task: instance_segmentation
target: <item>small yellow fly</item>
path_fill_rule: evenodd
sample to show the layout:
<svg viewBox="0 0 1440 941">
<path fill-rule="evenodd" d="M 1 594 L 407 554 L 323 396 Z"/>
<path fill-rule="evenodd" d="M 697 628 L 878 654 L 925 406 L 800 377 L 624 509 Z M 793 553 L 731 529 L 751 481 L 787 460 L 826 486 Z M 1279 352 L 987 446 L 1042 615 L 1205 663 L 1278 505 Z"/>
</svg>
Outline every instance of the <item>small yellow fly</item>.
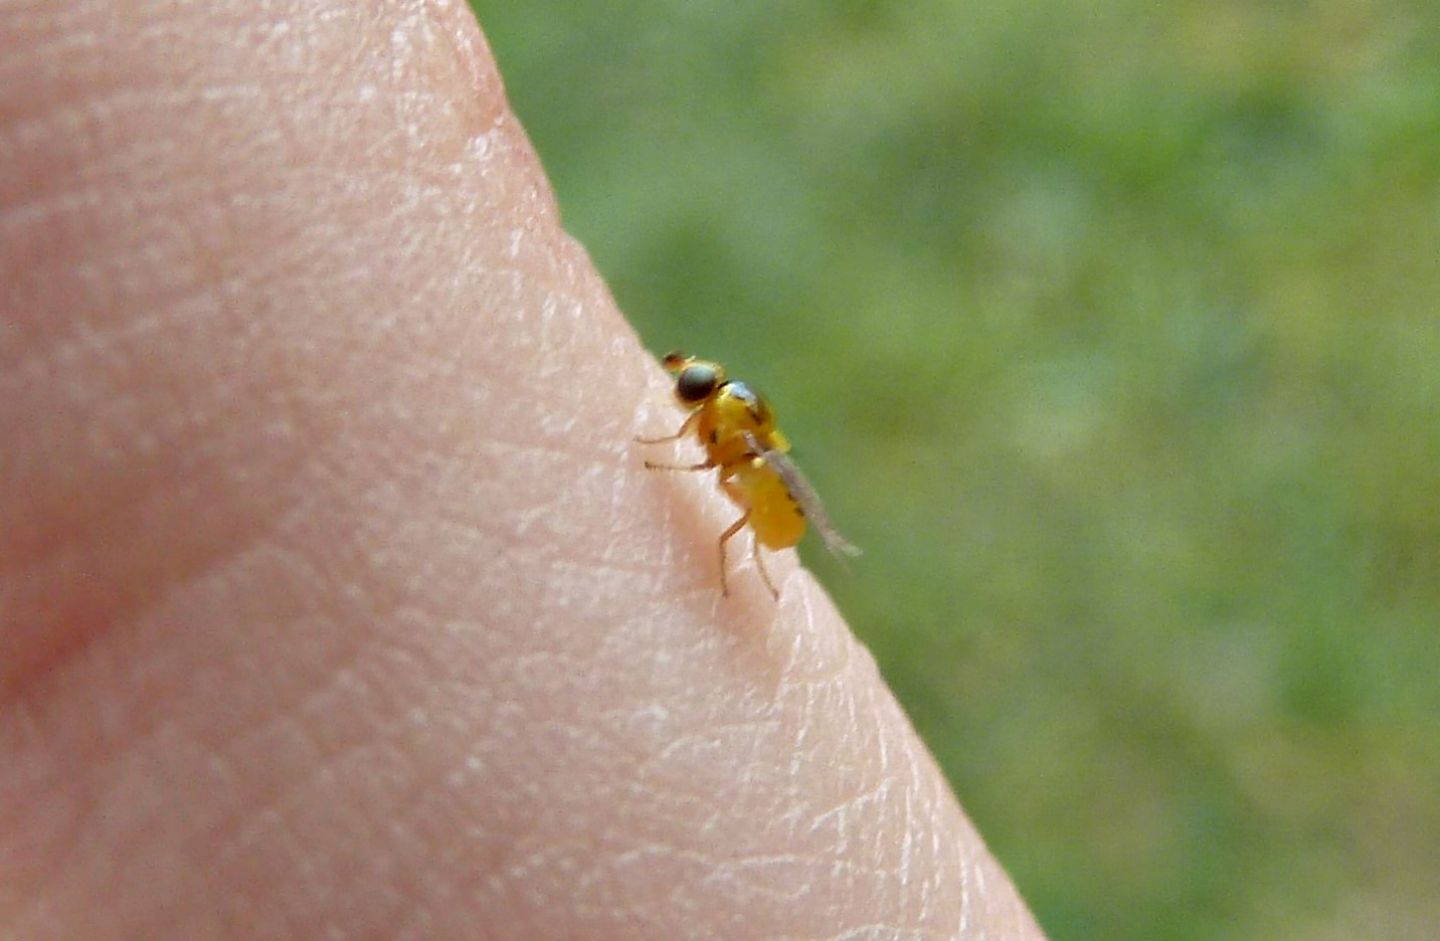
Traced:
<svg viewBox="0 0 1440 941">
<path fill-rule="evenodd" d="M 748 523 L 753 533 L 752 553 L 764 583 L 778 602 L 779 595 L 765 567 L 758 547 L 781 549 L 796 545 L 803 536 L 808 519 L 820 533 L 828 549 L 838 557 L 859 554 L 860 550 L 843 538 L 830 523 L 819 498 L 787 454 L 791 444 L 778 428 L 768 402 L 742 382 L 728 379 L 723 365 L 676 352 L 668 353 L 661 363 L 675 379 L 675 398 L 689 413 L 675 434 L 655 439 L 636 438 L 642 444 L 659 444 L 683 438 L 692 431 L 706 452 L 706 461 L 691 465 L 671 465 L 645 461 L 648 469 L 703 471 L 719 468 L 718 487 L 744 512 L 718 539 L 722 594 L 729 596 L 725 562 L 726 542 Z"/>
</svg>

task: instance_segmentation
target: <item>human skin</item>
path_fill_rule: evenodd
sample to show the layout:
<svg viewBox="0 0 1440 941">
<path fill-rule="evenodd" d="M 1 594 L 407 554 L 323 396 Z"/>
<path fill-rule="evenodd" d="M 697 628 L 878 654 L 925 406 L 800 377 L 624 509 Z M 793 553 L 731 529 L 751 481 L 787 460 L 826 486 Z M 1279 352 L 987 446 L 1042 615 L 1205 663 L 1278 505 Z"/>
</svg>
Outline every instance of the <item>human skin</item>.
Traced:
<svg viewBox="0 0 1440 941">
<path fill-rule="evenodd" d="M 681 419 L 655 362 L 640 346 L 581 249 L 565 235 L 539 165 L 509 107 L 470 10 L 455 2 L 0 3 L 0 937 L 20 939 L 513 938 L 1040 938 L 1030 915 L 957 806 L 937 768 L 824 594 L 786 551 L 770 558 L 778 605 L 736 551 L 728 600 L 718 592 L 714 538 L 735 516 L 708 479 L 645 472 L 636 435 L 669 433 Z"/>
</svg>

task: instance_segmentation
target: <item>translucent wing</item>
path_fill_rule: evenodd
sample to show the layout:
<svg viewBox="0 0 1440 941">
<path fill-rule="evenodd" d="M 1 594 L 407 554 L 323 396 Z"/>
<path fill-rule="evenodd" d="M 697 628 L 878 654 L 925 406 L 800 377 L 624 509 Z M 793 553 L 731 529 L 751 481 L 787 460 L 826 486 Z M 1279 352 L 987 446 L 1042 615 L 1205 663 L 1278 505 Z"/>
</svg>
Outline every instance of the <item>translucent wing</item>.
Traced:
<svg viewBox="0 0 1440 941">
<path fill-rule="evenodd" d="M 765 448 L 752 433 L 746 431 L 745 436 L 749 449 L 775 469 L 809 521 L 820 534 L 828 550 L 838 559 L 861 555 L 861 550 L 843 537 L 829 520 L 820 498 L 796 465 L 781 451 Z"/>
</svg>

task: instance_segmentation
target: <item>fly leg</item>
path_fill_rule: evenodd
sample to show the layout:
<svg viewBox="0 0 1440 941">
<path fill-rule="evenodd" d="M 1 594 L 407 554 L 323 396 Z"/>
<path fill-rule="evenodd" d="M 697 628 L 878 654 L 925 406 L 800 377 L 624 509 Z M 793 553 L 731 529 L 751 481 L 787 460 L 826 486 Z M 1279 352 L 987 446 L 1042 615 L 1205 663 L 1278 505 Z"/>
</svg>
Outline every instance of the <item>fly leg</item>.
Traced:
<svg viewBox="0 0 1440 941">
<path fill-rule="evenodd" d="M 757 568 L 764 583 L 772 595 L 775 602 L 779 603 L 779 593 L 771 579 L 764 563 L 758 538 L 752 538 L 752 554 Z"/>
<path fill-rule="evenodd" d="M 722 533 L 718 541 L 720 572 L 722 591 L 722 595 L 728 597 L 728 585 L 725 560 L 726 550 L 726 542 L 742 529 L 750 519 L 751 511 L 747 509 L 744 514 Z"/>
<path fill-rule="evenodd" d="M 729 477 L 734 471 L 733 465 L 722 469 L 720 485 L 736 504 L 746 509 L 745 513 L 720 538 L 722 581 L 722 592 L 727 595 L 724 558 L 726 541 L 731 538 L 749 521 L 753 511 L 749 504 L 747 494 Z M 752 554 L 761 577 L 774 599 L 778 602 L 779 594 L 772 581 L 765 566 L 758 539 L 752 531 Z"/>
<path fill-rule="evenodd" d="M 634 442 L 642 444 L 661 444 L 681 439 L 687 435 L 699 417 L 701 411 L 697 409 L 689 414 L 675 434 L 656 438 L 634 437 Z"/>
<path fill-rule="evenodd" d="M 691 471 L 703 471 L 712 469 L 717 465 L 712 461 L 707 461 L 691 465 L 675 465 L 655 463 L 648 460 L 643 463 L 647 469 L 656 470 Z"/>
</svg>

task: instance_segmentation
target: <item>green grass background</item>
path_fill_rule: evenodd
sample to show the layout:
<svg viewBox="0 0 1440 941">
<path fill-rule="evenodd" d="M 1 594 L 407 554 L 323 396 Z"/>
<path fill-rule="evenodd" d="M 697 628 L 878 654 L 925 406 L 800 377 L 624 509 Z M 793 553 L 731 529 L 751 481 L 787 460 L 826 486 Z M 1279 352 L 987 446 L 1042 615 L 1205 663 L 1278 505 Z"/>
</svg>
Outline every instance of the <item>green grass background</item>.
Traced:
<svg viewBox="0 0 1440 941">
<path fill-rule="evenodd" d="M 813 544 L 805 548 L 1053 940 L 1440 938 L 1440 45 L 1440 3 L 1061 0 L 530 4 L 475 0 L 515 105 L 555 184 L 566 219 L 653 350 L 682 347 L 720 360 L 767 392 L 837 522 L 867 553 L 846 577 Z"/>
</svg>

